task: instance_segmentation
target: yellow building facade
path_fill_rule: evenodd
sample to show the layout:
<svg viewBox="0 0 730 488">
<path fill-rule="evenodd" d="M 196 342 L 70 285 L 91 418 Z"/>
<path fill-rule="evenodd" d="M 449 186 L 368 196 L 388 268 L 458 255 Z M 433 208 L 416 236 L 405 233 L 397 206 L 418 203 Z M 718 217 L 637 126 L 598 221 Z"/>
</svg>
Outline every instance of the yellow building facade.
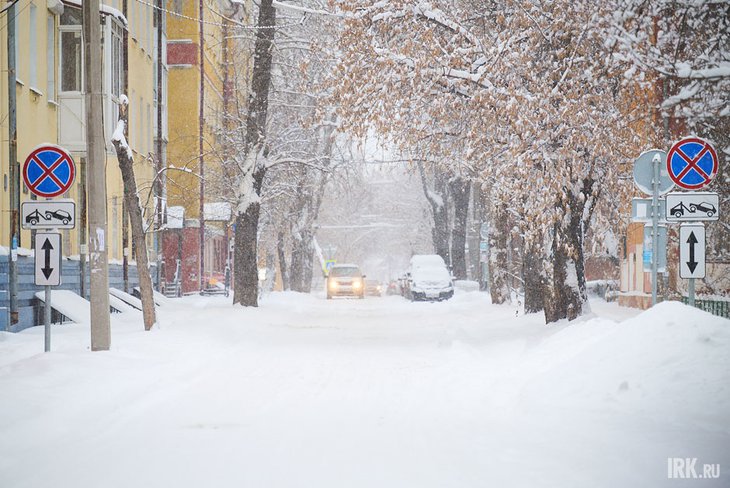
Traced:
<svg viewBox="0 0 730 488">
<path fill-rule="evenodd" d="M 223 279 L 228 264 L 231 231 L 230 188 L 226 186 L 223 164 L 226 159 L 226 148 L 220 133 L 226 126 L 226 109 L 237 99 L 239 108 L 245 106 L 247 89 L 233 90 L 234 63 L 240 63 L 240 57 L 234 59 L 234 55 L 246 50 L 237 34 L 236 25 L 250 25 L 251 1 L 211 0 L 171 1 L 168 5 L 167 20 L 169 80 L 170 93 L 176 94 L 169 101 L 169 139 L 166 178 L 167 203 L 176 223 L 168 222 L 168 233 L 163 237 L 166 267 L 165 280 L 184 293 L 192 293 Z M 202 257 L 200 239 L 201 205 L 203 209 L 204 253 Z M 205 187 L 201 190 L 201 174 Z"/>
<path fill-rule="evenodd" d="M 79 245 L 87 242 L 84 220 L 86 157 L 83 67 L 83 46 L 81 30 L 81 1 L 45 1 L 21 0 L 0 16 L 0 66 L 4 75 L 8 68 L 8 15 L 14 15 L 15 24 L 16 66 L 17 160 L 20 171 L 28 154 L 37 146 L 44 143 L 57 144 L 70 152 L 76 164 L 75 184 L 62 197 L 76 201 L 76 229 L 62 231 L 64 256 L 74 256 L 86 251 Z M 123 188 L 121 175 L 111 139 L 119 113 L 119 100 L 125 89 L 125 71 L 127 74 L 130 108 L 128 141 L 135 157 L 135 173 L 142 203 L 147 204 L 146 217 L 150 222 L 154 199 L 146 197 L 156 173 L 154 155 L 157 99 L 155 89 L 156 30 L 154 26 L 154 8 L 138 2 L 129 2 L 126 14 L 122 12 L 122 0 L 110 0 L 102 3 L 101 11 L 103 75 L 104 134 L 106 145 L 107 213 L 109 261 L 121 261 L 125 253 L 123 242 Z M 7 248 L 12 245 L 11 226 L 12 212 L 10 198 L 9 117 L 8 75 L 0 77 L 0 156 L 3 184 L 0 200 L 0 244 Z M 19 234 L 19 248 L 31 248 L 31 232 L 24 230 Z M 20 179 L 20 202 L 33 198 Z M 128 65 L 124 66 L 123 51 L 125 37 L 127 41 Z M 130 255 L 131 237 L 125 254 Z"/>
<path fill-rule="evenodd" d="M 168 50 L 168 60 L 170 72 L 170 92 L 181 95 L 170 98 L 169 107 L 169 142 L 167 184 L 169 206 L 179 206 L 185 208 L 185 218 L 198 219 L 200 215 L 200 159 L 201 153 L 200 106 L 203 105 L 202 142 L 203 172 L 207 175 L 220 175 L 224 151 L 219 132 L 224 126 L 224 114 L 226 106 L 233 96 L 246 97 L 231 92 L 229 82 L 232 70 L 232 53 L 234 25 L 231 21 L 242 23 L 247 22 L 247 13 L 252 9 L 244 7 L 244 2 L 226 0 L 171 1 L 167 18 Z M 202 1 L 203 59 L 204 86 L 201 99 L 200 40 L 200 18 Z M 204 201 L 216 202 L 221 199 L 221 195 L 205 193 Z"/>
</svg>

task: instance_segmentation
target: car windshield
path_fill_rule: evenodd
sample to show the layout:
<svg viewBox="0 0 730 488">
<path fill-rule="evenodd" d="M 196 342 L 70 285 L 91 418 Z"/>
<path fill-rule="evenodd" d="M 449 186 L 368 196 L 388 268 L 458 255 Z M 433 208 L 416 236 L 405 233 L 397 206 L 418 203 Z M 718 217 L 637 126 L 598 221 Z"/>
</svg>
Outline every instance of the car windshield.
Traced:
<svg viewBox="0 0 730 488">
<path fill-rule="evenodd" d="M 355 266 L 350 267 L 333 267 L 330 272 L 330 276 L 335 277 L 357 277 L 361 275 L 359 268 Z"/>
<path fill-rule="evenodd" d="M 449 283 L 450 279 L 450 275 L 448 271 L 445 267 L 426 266 L 415 269 L 412 276 L 414 281 L 422 280 L 425 281 L 436 281 Z"/>
</svg>

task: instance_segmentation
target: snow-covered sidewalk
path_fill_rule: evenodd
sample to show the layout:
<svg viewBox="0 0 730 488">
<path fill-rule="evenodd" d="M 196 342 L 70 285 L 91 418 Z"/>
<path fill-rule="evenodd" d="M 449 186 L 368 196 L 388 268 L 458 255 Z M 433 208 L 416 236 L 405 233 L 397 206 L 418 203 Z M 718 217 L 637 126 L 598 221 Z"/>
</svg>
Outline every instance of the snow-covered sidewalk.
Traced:
<svg viewBox="0 0 730 488">
<path fill-rule="evenodd" d="M 276 293 L 266 297 L 258 309 L 233 308 L 223 297 L 187 297 L 159 310 L 161 327 L 145 333 L 141 323 L 117 322 L 111 352 L 89 353 L 88 325 L 56 326 L 53 331 L 53 352 L 43 355 L 43 330 L 39 327 L 16 334 L 0 333 L 0 486 L 5 487 L 326 487 L 573 487 L 728 486 L 730 470 L 730 322 L 676 303 L 664 303 L 644 313 L 599 302 L 593 304 L 594 316 L 546 328 L 541 315 L 517 316 L 514 307 L 490 305 L 483 293 L 464 293 L 445 303 L 409 303 L 399 297 L 328 301 L 312 295 Z M 703 464 L 721 464 L 720 479 L 668 480 L 668 458 L 697 458 L 698 475 Z"/>
</svg>

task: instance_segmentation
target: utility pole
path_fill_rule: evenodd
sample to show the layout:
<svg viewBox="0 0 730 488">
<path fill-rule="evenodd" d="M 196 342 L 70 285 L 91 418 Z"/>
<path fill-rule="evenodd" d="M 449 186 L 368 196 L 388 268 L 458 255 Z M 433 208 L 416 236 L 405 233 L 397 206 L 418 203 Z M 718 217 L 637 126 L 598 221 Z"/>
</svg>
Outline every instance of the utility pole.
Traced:
<svg viewBox="0 0 730 488">
<path fill-rule="evenodd" d="M 18 214 L 19 206 L 19 169 L 17 159 L 17 135 L 16 90 L 16 66 L 17 62 L 15 54 L 16 45 L 15 30 L 16 4 L 13 4 L 7 11 L 7 31 L 8 69 L 8 102 L 9 112 L 8 116 L 9 126 L 9 177 L 10 219 L 9 246 L 11 250 L 9 265 L 10 324 L 18 323 L 18 284 L 17 261 L 17 248 L 20 243 L 20 234 Z"/>
<path fill-rule="evenodd" d="M 85 0 L 83 4 L 82 17 L 84 41 L 84 57 L 87 157 L 89 233 L 89 241 L 91 346 L 92 351 L 109 350 L 111 342 L 107 250 L 107 213 L 105 167 L 105 145 L 102 130 L 102 99 L 101 52 L 99 48 L 101 44 L 100 9 L 99 0 Z"/>
<path fill-rule="evenodd" d="M 162 114 L 163 100 L 163 43 L 162 41 L 164 32 L 163 25 L 164 19 L 163 0 L 156 0 L 157 7 L 155 15 L 157 16 L 157 84 L 156 88 L 157 96 L 157 109 L 156 172 L 155 184 L 156 204 L 155 216 L 156 214 L 155 245 L 156 267 L 156 282 L 158 290 L 160 289 L 162 260 L 161 257 L 161 229 L 164 220 L 162 214 L 163 208 L 162 203 L 163 191 L 162 178 L 163 162 L 163 118 Z"/>
<path fill-rule="evenodd" d="M 200 250 L 200 275 L 199 279 L 201 292 L 205 289 L 205 279 L 204 275 L 205 271 L 205 230 L 204 207 L 205 178 L 204 171 L 204 102 L 205 98 L 204 71 L 204 0 L 199 0 L 199 62 L 200 78 L 199 101 L 199 164 L 200 186 L 199 218 Z"/>
<path fill-rule="evenodd" d="M 78 188 L 80 212 L 79 238 L 80 254 L 79 266 L 80 272 L 80 295 L 85 299 L 87 295 L 86 283 L 88 247 L 87 242 L 87 226 L 88 222 L 87 217 L 88 213 L 87 202 L 87 186 L 86 157 L 80 157 L 79 169 Z"/>
</svg>

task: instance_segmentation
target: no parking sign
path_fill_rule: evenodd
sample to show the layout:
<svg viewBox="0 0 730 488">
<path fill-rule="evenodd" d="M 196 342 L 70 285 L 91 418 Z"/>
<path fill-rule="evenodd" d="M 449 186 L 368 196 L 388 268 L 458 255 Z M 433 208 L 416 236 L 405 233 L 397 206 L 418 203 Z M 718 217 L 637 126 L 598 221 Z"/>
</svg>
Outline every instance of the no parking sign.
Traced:
<svg viewBox="0 0 730 488">
<path fill-rule="evenodd" d="M 75 177 L 75 165 L 72 158 L 63 148 L 49 144 L 38 147 L 30 153 L 23 166 L 23 176 L 25 184 L 31 192 L 40 197 L 52 198 L 64 194 L 71 186 Z"/>
<path fill-rule="evenodd" d="M 719 167 L 717 152 L 708 142 L 703 139 L 695 137 L 687 137 L 674 144 L 667 155 L 667 168 L 669 176 L 676 185 L 687 190 L 698 190 L 708 185 L 716 175 Z"/>
</svg>

